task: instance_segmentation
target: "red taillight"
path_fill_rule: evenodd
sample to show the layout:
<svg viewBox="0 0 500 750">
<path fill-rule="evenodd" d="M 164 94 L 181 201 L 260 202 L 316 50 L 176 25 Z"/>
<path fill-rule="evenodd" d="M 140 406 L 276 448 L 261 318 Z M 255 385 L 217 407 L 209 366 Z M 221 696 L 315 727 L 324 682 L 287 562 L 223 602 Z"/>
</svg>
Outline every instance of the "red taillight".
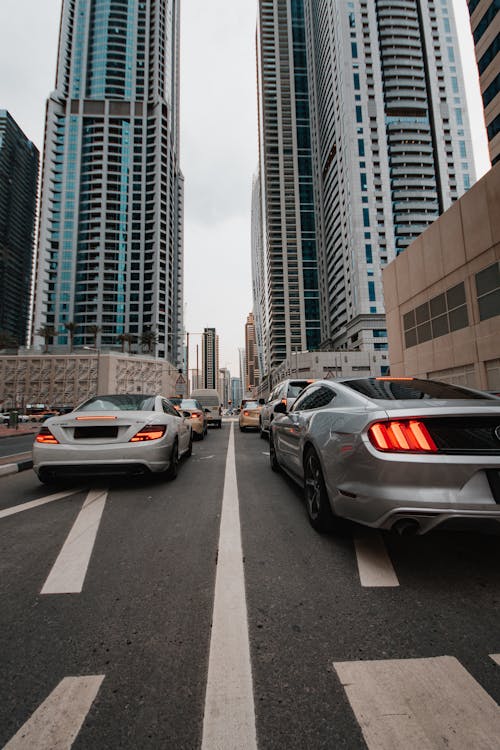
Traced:
<svg viewBox="0 0 500 750">
<path fill-rule="evenodd" d="M 191 414 L 191 418 L 193 419 L 197 419 L 202 417 L 202 414 L 199 412 L 192 412 Z"/>
<path fill-rule="evenodd" d="M 410 420 L 392 420 L 374 423 L 368 430 L 368 436 L 372 445 L 379 450 L 383 451 L 428 452 L 437 453 L 438 449 L 434 442 L 425 425 L 422 421 L 409 419 Z"/>
<path fill-rule="evenodd" d="M 59 444 L 59 442 L 51 432 L 47 426 L 42 426 L 39 432 L 35 438 L 35 442 L 43 444 Z"/>
<path fill-rule="evenodd" d="M 130 439 L 130 442 L 136 442 L 156 440 L 160 438 L 165 434 L 166 430 L 166 425 L 146 425 Z"/>
<path fill-rule="evenodd" d="M 248 417 L 249 415 L 250 417 L 250 412 L 246 410 L 243 413 L 243 415 Z"/>
</svg>

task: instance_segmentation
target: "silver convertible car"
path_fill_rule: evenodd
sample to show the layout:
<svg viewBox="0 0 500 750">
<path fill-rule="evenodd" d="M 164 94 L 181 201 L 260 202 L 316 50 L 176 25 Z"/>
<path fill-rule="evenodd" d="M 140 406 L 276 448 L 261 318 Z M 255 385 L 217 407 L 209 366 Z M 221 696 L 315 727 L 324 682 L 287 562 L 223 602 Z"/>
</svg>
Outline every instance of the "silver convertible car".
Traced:
<svg viewBox="0 0 500 750">
<path fill-rule="evenodd" d="M 370 377 L 317 381 L 306 388 L 287 413 L 285 405 L 278 403 L 270 434 L 270 461 L 272 470 L 282 469 L 304 488 L 306 507 L 311 524 L 318 531 L 330 530 L 337 515 L 375 528 L 394 529 L 402 533 L 422 533 L 455 519 L 479 519 L 489 522 L 500 522 L 500 399 L 482 392 L 430 380 L 392 377 Z"/>
<path fill-rule="evenodd" d="M 73 411 L 62 416 L 49 418 L 42 426 L 33 444 L 33 468 L 41 481 L 48 484 L 70 477 L 81 477 L 92 478 L 98 476 L 137 475 L 152 473 L 164 473 L 167 478 L 176 478 L 179 458 L 183 455 L 191 456 L 193 436 L 189 418 L 177 411 L 167 399 L 159 395 L 129 394 L 96 396 L 84 402 Z"/>
</svg>

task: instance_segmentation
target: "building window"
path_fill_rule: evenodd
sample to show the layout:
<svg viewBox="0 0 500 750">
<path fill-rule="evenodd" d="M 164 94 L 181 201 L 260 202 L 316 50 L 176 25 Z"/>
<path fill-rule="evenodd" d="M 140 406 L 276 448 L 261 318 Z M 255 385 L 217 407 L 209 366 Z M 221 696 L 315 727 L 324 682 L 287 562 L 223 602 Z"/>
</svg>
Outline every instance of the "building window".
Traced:
<svg viewBox="0 0 500 750">
<path fill-rule="evenodd" d="M 500 263 L 497 262 L 477 273 L 475 277 L 480 320 L 485 320 L 500 314 Z"/>
<path fill-rule="evenodd" d="M 403 315 L 403 327 L 406 349 L 429 340 L 434 339 L 465 327 L 468 325 L 468 317 L 464 283 L 460 283 L 441 294 L 435 297 Z"/>
</svg>

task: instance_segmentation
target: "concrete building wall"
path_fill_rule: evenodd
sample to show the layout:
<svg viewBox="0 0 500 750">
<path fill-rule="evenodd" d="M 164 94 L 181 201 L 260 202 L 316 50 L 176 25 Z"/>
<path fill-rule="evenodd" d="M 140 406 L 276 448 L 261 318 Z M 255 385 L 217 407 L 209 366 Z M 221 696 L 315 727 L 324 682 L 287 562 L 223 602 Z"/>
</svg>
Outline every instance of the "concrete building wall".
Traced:
<svg viewBox="0 0 500 750">
<path fill-rule="evenodd" d="M 500 164 L 498 164 L 437 220 L 401 255 L 388 265 L 383 274 L 391 375 L 429 377 L 488 390 L 500 391 Z"/>
</svg>

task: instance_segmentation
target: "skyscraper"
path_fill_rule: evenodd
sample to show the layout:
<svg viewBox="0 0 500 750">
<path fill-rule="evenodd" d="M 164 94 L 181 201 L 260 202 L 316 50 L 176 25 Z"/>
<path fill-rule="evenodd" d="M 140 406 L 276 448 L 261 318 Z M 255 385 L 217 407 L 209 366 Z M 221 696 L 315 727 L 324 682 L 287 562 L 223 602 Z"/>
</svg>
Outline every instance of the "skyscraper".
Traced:
<svg viewBox="0 0 500 750">
<path fill-rule="evenodd" d="M 203 385 L 200 387 L 207 388 L 218 389 L 219 385 L 218 381 L 219 377 L 219 338 L 216 332 L 215 328 L 204 328 L 202 339 L 202 357 Z"/>
<path fill-rule="evenodd" d="M 381 271 L 385 264 L 401 252 L 476 180 L 452 0 L 259 0 L 258 65 L 261 183 L 263 214 L 263 248 L 268 306 L 263 338 L 270 341 L 268 363 L 270 369 L 297 349 L 384 349 L 387 345 Z"/>
<path fill-rule="evenodd" d="M 0 330 L 14 345 L 25 345 L 29 315 L 33 260 L 36 205 L 39 164 L 39 152 L 32 142 L 30 142 L 7 111 L 0 109 Z"/>
<path fill-rule="evenodd" d="M 245 340 L 246 362 L 247 367 L 246 374 L 246 380 L 244 384 L 245 390 L 253 391 L 259 384 L 260 378 L 255 326 L 255 321 L 253 313 L 249 313 L 245 326 Z"/>
<path fill-rule="evenodd" d="M 179 165 L 179 0 L 63 0 L 55 90 L 47 102 L 35 314 L 35 331 L 43 325 L 56 329 L 55 344 L 66 345 L 68 334 L 63 325 L 68 321 L 76 325 L 74 340 L 75 345 L 93 344 L 98 326 L 101 346 L 115 347 L 121 335 L 151 333 L 156 337 L 156 354 L 178 364 L 182 358 L 182 272 L 183 180 Z"/>
<path fill-rule="evenodd" d="M 500 2 L 488 0 L 468 0 L 468 6 L 471 19 L 471 24 L 480 81 L 480 86 L 483 102 L 491 165 L 495 165 L 500 159 Z"/>
<path fill-rule="evenodd" d="M 452 0 L 362 0 L 334 3 L 323 0 L 305 0 L 315 151 L 315 183 L 321 241 L 322 297 L 324 303 L 323 342 L 329 349 L 381 349 L 387 347 L 381 269 L 415 239 L 475 181 L 472 147 Z"/>
<path fill-rule="evenodd" d="M 309 102 L 309 83 L 306 65 L 306 48 L 303 1 L 294 0 L 260 0 L 259 5 L 257 45 L 258 73 L 260 184 L 264 229 L 264 269 L 266 293 L 266 316 L 262 322 L 267 371 L 298 350 L 318 348 L 321 340 L 316 224 L 313 197 L 313 173 Z"/>
</svg>

